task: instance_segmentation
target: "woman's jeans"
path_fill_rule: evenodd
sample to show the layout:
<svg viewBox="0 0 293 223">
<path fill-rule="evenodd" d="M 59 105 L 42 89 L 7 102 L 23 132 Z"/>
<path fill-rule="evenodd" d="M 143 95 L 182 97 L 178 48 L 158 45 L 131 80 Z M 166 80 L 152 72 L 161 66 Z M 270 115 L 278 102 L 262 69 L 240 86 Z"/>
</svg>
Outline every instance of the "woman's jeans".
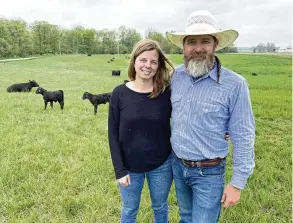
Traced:
<svg viewBox="0 0 293 223">
<path fill-rule="evenodd" d="M 139 207 L 141 195 L 144 183 L 145 178 L 147 178 L 148 185 L 151 199 L 152 207 L 154 214 L 154 223 L 168 223 L 168 196 L 172 182 L 172 175 L 171 158 L 169 157 L 167 161 L 159 167 L 151 171 L 145 173 L 141 173 L 129 172 L 131 185 L 129 185 L 126 187 L 119 185 L 122 202 L 121 223 L 135 223 Z"/>
</svg>

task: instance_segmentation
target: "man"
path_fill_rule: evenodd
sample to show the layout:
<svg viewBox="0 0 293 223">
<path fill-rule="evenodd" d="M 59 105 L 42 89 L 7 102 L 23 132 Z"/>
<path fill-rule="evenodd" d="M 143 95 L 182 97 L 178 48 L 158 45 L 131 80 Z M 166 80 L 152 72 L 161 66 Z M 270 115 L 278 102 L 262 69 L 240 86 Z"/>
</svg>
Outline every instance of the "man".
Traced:
<svg viewBox="0 0 293 223">
<path fill-rule="evenodd" d="M 254 167 L 254 152 L 255 124 L 250 99 L 248 86 L 244 78 L 221 65 L 219 59 L 215 56 L 215 52 L 233 43 L 238 38 L 238 31 L 232 30 L 218 31 L 215 27 L 215 17 L 209 11 L 203 10 L 191 13 L 188 19 L 186 28 L 184 33 L 166 33 L 167 38 L 174 44 L 184 49 L 184 65 L 178 66 L 171 80 L 172 100 L 172 128 L 171 141 L 173 152 L 172 166 L 181 223 L 213 223 L 218 221 L 222 205 L 225 208 L 231 207 L 239 201 L 241 191 L 245 186 L 248 178 Z M 229 148 L 229 144 L 223 137 L 228 130 L 233 147 L 233 171 L 231 181 L 225 187 L 225 176 L 226 158 Z"/>
</svg>

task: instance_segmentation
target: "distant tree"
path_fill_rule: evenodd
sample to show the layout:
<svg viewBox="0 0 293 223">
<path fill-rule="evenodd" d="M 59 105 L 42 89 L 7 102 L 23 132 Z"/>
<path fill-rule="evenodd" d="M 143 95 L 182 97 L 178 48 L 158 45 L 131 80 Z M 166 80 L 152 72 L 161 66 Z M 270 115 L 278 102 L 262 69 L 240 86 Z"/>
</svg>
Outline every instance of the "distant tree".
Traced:
<svg viewBox="0 0 293 223">
<path fill-rule="evenodd" d="M 258 47 L 254 46 L 252 48 L 253 53 L 255 53 L 257 48 Z"/>
<path fill-rule="evenodd" d="M 0 39 L 0 58 L 5 58 L 10 56 L 11 54 L 12 47 L 5 39 L 1 38 Z"/>
<path fill-rule="evenodd" d="M 86 52 L 88 56 L 92 55 L 94 46 L 96 31 L 93 29 L 85 29 L 83 33 L 83 44 L 85 47 L 85 52 Z"/>
<path fill-rule="evenodd" d="M 27 26 L 26 22 L 22 20 L 12 20 L 0 19 L 0 37 L 2 40 L 1 42 L 4 44 L 2 48 L 3 49 L 5 48 L 6 53 L 5 54 L 7 58 L 7 56 L 14 57 L 21 56 L 25 56 L 32 53 L 32 45 L 30 33 Z M 6 48 L 8 43 L 10 47 Z M 3 42 L 4 39 L 6 43 Z"/>
<path fill-rule="evenodd" d="M 182 54 L 182 49 L 176 46 L 167 39 L 162 33 L 151 27 L 152 28 L 148 28 L 145 32 L 145 36 L 146 38 L 156 40 L 159 44 L 163 51 L 167 54 Z"/>
<path fill-rule="evenodd" d="M 171 48 L 171 46 L 168 42 L 167 40 L 163 35 L 163 34 L 157 31 L 153 30 L 149 30 L 147 38 L 150 39 L 157 41 L 162 49 L 165 53 L 169 53 Z"/>
<path fill-rule="evenodd" d="M 106 54 L 117 53 L 118 45 L 117 40 L 116 42 L 117 34 L 116 30 L 102 29 L 104 30 L 98 30 L 96 34 L 97 36 L 96 41 L 96 45 L 98 52 L 102 54 Z"/>
<path fill-rule="evenodd" d="M 266 48 L 265 44 L 261 43 L 259 43 L 256 47 L 255 51 L 259 53 L 263 53 L 266 52 Z"/>
<path fill-rule="evenodd" d="M 275 43 L 270 42 L 266 43 L 268 44 L 260 43 L 255 47 L 253 47 L 253 51 L 254 53 L 256 52 L 261 53 L 270 52 L 274 52 L 278 49 L 275 44 Z"/>
<path fill-rule="evenodd" d="M 235 44 L 232 44 L 216 52 L 219 53 L 237 53 L 238 52 L 236 47 Z"/>
<path fill-rule="evenodd" d="M 134 29 L 128 29 L 124 26 L 120 26 L 117 33 L 117 41 L 119 52 L 120 53 L 127 53 L 127 54 L 131 53 L 132 50 L 135 44 L 142 39 L 141 34 L 139 33 Z"/>
<path fill-rule="evenodd" d="M 267 52 L 275 52 L 276 51 L 276 47 L 274 43 L 267 42 L 269 43 L 266 44 L 266 48 Z"/>
<path fill-rule="evenodd" d="M 58 26 L 54 25 L 51 24 L 45 21 L 35 21 L 35 22 L 31 24 L 30 28 L 32 33 L 32 38 L 35 52 L 42 55 L 43 54 L 51 53 L 55 54 L 59 51 L 58 50 L 60 35 L 60 30 Z"/>
</svg>

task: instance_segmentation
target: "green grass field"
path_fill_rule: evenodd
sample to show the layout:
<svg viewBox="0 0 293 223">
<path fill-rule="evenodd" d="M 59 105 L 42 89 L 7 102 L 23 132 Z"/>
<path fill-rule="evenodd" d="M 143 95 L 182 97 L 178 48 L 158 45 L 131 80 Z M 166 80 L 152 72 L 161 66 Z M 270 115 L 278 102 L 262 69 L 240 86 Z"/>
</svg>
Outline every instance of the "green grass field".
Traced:
<svg viewBox="0 0 293 223">
<path fill-rule="evenodd" d="M 107 131 L 107 123 L 108 105 L 100 105 L 97 116 L 93 115 L 93 107 L 88 100 L 83 101 L 81 98 L 84 92 L 99 93 L 109 92 L 127 78 L 127 61 L 123 55 L 116 56 L 116 61 L 110 64 L 106 63 L 112 55 L 95 55 L 91 57 L 83 56 L 62 56 L 46 57 L 28 61 L 0 63 L 0 184 L 0 223 L 13 223 L 50 222 L 59 223 L 115 223 L 119 221 L 121 203 L 118 188 L 115 180 L 108 146 Z M 291 132 L 291 88 L 292 56 L 234 55 L 219 55 L 223 65 L 241 74 L 248 80 L 257 129 L 255 149 L 256 166 L 253 174 L 250 178 L 247 187 L 242 193 L 240 203 L 231 209 L 223 210 L 220 223 L 284 223 L 291 222 L 292 210 L 291 190 L 292 186 Z M 64 90 L 65 108 L 61 112 L 59 104 L 54 104 L 54 109 L 44 107 L 42 96 L 35 94 L 36 87 L 29 93 L 7 93 L 5 88 L 14 83 L 26 82 L 30 79 L 34 79 L 46 90 Z M 138 222 L 143 223 L 151 222 L 152 214 L 149 195 L 145 187 L 143 192 Z M 171 223 L 179 222 L 174 188 L 173 186 L 169 198 Z M 181 64 L 182 55 L 168 55 L 175 64 Z M 228 160 L 227 183 L 231 176 L 231 152 Z M 115 69 L 123 71 L 120 77 L 111 77 L 111 71 Z M 256 72 L 257 76 L 251 74 Z"/>
</svg>

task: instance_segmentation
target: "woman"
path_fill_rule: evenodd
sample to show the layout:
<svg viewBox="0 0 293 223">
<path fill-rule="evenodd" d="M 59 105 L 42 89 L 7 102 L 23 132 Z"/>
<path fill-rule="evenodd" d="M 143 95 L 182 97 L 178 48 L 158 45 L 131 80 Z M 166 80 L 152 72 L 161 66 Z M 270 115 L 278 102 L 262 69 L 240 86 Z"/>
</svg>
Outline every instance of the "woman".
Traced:
<svg viewBox="0 0 293 223">
<path fill-rule="evenodd" d="M 172 173 L 170 159 L 171 150 L 170 139 L 170 122 L 171 110 L 170 91 L 168 87 L 170 75 L 174 70 L 172 63 L 165 57 L 157 42 L 152 40 L 142 40 L 136 44 L 133 50 L 128 70 L 128 75 L 130 82 L 116 87 L 113 91 L 111 98 L 109 110 L 108 129 L 109 143 L 111 155 L 116 177 L 118 183 L 122 200 L 121 222 L 124 223 L 136 222 L 136 218 L 140 202 L 141 194 L 145 178 L 147 179 L 154 215 L 154 223 L 168 223 L 168 195 L 172 182 Z"/>
</svg>

